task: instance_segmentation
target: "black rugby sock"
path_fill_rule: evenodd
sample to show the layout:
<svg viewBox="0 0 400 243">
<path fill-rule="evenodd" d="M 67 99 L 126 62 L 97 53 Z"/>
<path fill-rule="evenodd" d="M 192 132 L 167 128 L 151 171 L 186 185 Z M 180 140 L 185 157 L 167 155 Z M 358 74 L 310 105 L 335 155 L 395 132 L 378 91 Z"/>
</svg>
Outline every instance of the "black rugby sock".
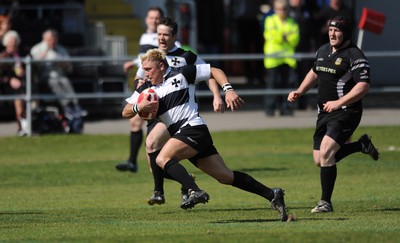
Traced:
<svg viewBox="0 0 400 243">
<path fill-rule="evenodd" d="M 130 136 L 130 152 L 129 161 L 134 164 L 137 164 L 137 158 L 140 147 L 142 143 L 143 138 L 143 134 L 142 130 L 140 130 L 135 132 L 131 131 Z"/>
<path fill-rule="evenodd" d="M 351 154 L 361 151 L 362 147 L 361 143 L 357 141 L 358 142 L 354 142 L 345 144 L 336 152 L 335 157 L 336 163 L 337 163 L 342 159 L 346 157 Z"/>
<path fill-rule="evenodd" d="M 174 160 L 170 160 L 165 164 L 164 168 L 164 172 L 168 174 L 177 181 L 185 188 L 190 189 L 197 191 L 201 190 L 200 189 L 194 181 L 194 179 L 189 174 L 187 171 L 178 161 Z"/>
<path fill-rule="evenodd" d="M 154 183 L 154 191 L 158 191 L 162 194 L 164 194 L 163 183 L 164 185 L 164 173 L 163 169 L 159 167 L 156 163 L 156 159 L 158 155 L 160 152 L 160 150 L 157 151 L 152 153 L 147 154 L 149 155 L 150 162 L 150 166 L 152 170 L 152 172 Z"/>
<path fill-rule="evenodd" d="M 321 167 L 320 170 L 320 179 L 322 192 L 321 199 L 330 203 L 331 203 L 331 197 L 333 192 L 336 179 L 337 175 L 337 168 L 335 164 L 334 166 L 328 167 Z"/>
<path fill-rule="evenodd" d="M 272 190 L 266 186 L 262 184 L 249 175 L 245 173 L 237 171 L 233 171 L 234 175 L 234 180 L 232 184 L 232 186 L 239 188 L 248 192 L 254 193 L 263 197 L 270 201 L 274 198 L 274 194 Z"/>
</svg>

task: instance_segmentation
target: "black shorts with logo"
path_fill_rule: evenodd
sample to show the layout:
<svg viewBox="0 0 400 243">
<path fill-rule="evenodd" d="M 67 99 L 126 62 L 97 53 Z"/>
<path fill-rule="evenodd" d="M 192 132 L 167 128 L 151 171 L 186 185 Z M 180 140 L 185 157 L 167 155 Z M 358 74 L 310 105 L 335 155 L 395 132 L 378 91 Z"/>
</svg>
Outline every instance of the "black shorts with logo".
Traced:
<svg viewBox="0 0 400 243">
<path fill-rule="evenodd" d="M 361 120 L 362 114 L 361 110 L 348 109 L 346 110 L 338 110 L 331 113 L 319 113 L 314 134 L 314 144 L 313 146 L 314 150 L 319 150 L 323 137 L 326 135 L 333 139 L 337 143 L 341 146 L 349 139 L 358 126 Z"/>
<path fill-rule="evenodd" d="M 207 126 L 206 125 L 192 126 L 188 125 L 181 128 L 179 132 L 174 135 L 173 134 L 173 138 L 177 139 L 185 143 L 194 149 L 199 152 L 195 156 L 188 159 L 196 166 L 198 159 L 205 158 L 215 154 L 219 154 L 217 150 L 213 144 L 212 138 Z"/>
</svg>

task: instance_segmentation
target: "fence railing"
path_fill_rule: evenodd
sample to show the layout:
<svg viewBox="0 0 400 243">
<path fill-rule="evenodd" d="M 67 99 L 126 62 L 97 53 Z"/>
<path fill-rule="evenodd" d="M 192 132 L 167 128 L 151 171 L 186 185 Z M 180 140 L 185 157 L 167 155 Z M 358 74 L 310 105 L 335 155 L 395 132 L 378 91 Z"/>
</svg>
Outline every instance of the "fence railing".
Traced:
<svg viewBox="0 0 400 243">
<path fill-rule="evenodd" d="M 22 60 L 25 64 L 26 74 L 26 93 L 23 95 L 0 95 L 0 101 L 8 101 L 18 99 L 23 99 L 26 103 L 26 118 L 28 122 L 29 132 L 28 136 L 31 136 L 32 112 L 32 100 L 53 100 L 57 99 L 57 95 L 47 94 L 33 94 L 32 91 L 33 78 L 32 71 L 32 65 L 49 61 L 32 60 L 29 56 Z M 97 57 L 70 57 L 67 61 L 72 62 L 90 63 L 92 65 L 108 63 L 123 62 L 137 58 L 133 56 L 126 56 L 122 58 L 110 57 L 109 56 L 101 57 L 95 56 Z M 259 60 L 269 56 L 261 54 L 218 54 L 214 55 L 200 55 L 202 59 L 207 61 L 218 60 L 220 61 L 225 60 Z M 127 90 L 123 92 L 105 93 L 96 92 L 86 93 L 77 93 L 74 95 L 65 95 L 65 98 L 92 99 L 110 99 L 121 98 L 121 100 L 131 95 Z M 236 92 L 242 96 L 254 96 L 277 95 L 287 94 L 292 89 L 241 89 Z M 400 57 L 400 51 L 382 51 L 378 52 L 366 52 L 365 54 L 369 57 Z M 369 93 L 400 93 L 400 85 L 398 86 L 372 88 Z M 293 56 L 298 60 L 314 58 L 314 54 L 306 53 L 297 53 Z M 204 91 L 200 90 L 195 94 L 199 97 L 211 97 L 212 93 L 209 91 Z M 0 63 L 14 63 L 15 59 L 0 59 Z M 316 89 L 312 89 L 307 94 L 316 94 Z M 65 62 L 65 59 L 60 59 L 58 60 L 54 60 L 51 62 Z"/>
</svg>

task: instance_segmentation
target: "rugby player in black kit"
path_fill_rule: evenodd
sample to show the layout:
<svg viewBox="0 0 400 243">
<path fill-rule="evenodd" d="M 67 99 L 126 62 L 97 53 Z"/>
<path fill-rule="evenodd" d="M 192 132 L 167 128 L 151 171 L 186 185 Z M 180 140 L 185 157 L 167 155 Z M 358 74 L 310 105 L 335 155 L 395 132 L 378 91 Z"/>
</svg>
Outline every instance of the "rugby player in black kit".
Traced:
<svg viewBox="0 0 400 243">
<path fill-rule="evenodd" d="M 317 97 L 318 115 L 314 136 L 313 155 L 315 164 L 320 167 L 320 179 L 322 194 L 317 206 L 311 210 L 312 213 L 333 212 L 331 197 L 333 192 L 337 174 L 336 163 L 352 153 L 361 152 L 367 154 L 374 160 L 379 160 L 379 153 L 366 133 L 355 142 L 349 142 L 350 138 L 360 123 L 363 111 L 362 104 L 362 98 L 368 93 L 370 85 L 370 68 L 368 60 L 363 53 L 351 40 L 352 30 L 352 23 L 344 17 L 338 16 L 328 22 L 329 30 L 329 42 L 318 49 L 316 53 L 316 59 L 313 67 L 308 73 L 297 90 L 289 93 L 288 101 L 293 102 L 310 89 L 318 84 L 318 93 Z"/>
</svg>

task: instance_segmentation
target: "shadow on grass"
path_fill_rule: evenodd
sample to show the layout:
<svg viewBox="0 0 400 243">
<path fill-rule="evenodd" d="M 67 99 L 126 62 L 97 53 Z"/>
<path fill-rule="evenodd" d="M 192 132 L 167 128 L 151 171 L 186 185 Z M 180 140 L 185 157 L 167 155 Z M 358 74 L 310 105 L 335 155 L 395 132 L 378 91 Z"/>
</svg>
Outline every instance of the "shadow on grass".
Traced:
<svg viewBox="0 0 400 243">
<path fill-rule="evenodd" d="M 8 212 L 1 212 L 0 210 L 0 215 L 35 215 L 46 214 L 43 212 L 36 211 L 32 212 L 10 212 L 12 211 Z"/>
<path fill-rule="evenodd" d="M 395 212 L 400 211 L 400 208 L 383 208 L 385 209 L 380 209 L 377 211 L 382 211 Z M 371 210 L 374 211 L 376 210 Z"/>
<path fill-rule="evenodd" d="M 361 212 L 400 212 L 400 208 L 396 208 L 397 207 L 393 208 L 374 208 L 365 210 L 365 209 L 356 210 L 354 211 Z"/>
<path fill-rule="evenodd" d="M 243 168 L 237 169 L 240 171 L 245 172 L 249 172 L 266 171 L 284 171 L 288 169 L 286 168 L 280 168 L 264 167 L 260 167 L 256 168 Z"/>
<path fill-rule="evenodd" d="M 292 210 L 307 210 L 307 211 L 312 207 L 307 206 L 299 207 L 294 206 L 290 206 L 286 205 L 287 209 Z"/>
<path fill-rule="evenodd" d="M 349 218 L 301 218 L 296 220 L 307 221 L 342 221 L 349 220 Z"/>
<path fill-rule="evenodd" d="M 274 218 L 276 219 L 240 219 L 220 220 L 212 222 L 213 223 L 219 224 L 240 223 L 255 223 L 276 222 L 280 222 L 282 221 L 278 218 Z M 257 211 L 264 210 L 267 208 L 248 208 L 242 209 L 244 208 L 214 209 L 197 209 L 192 211 L 188 210 L 192 212 L 198 211 L 196 212 L 244 212 Z M 332 218 L 324 218 L 306 217 L 296 218 L 296 221 L 345 221 L 350 219 L 342 217 Z M 292 214 L 290 210 L 287 214 Z M 290 208 L 291 211 L 294 208 Z"/>
<path fill-rule="evenodd" d="M 195 209 L 191 209 L 187 210 L 188 212 L 193 211 L 200 211 L 200 210 L 204 212 L 204 211 L 209 212 L 227 212 L 244 211 L 250 211 L 265 210 L 266 208 L 233 208 L 226 208 L 220 209 L 222 208 L 216 209 L 218 208 L 212 209 L 203 209 L 197 208 Z"/>
<path fill-rule="evenodd" d="M 212 222 L 213 223 L 220 224 L 237 223 L 257 223 L 274 222 L 281 222 L 281 220 L 279 219 L 252 219 L 250 220 L 224 220 Z"/>
<path fill-rule="evenodd" d="M 246 209 L 240 208 L 228 208 L 220 209 L 222 208 L 216 209 L 217 208 L 212 209 L 208 208 L 201 208 L 201 206 L 199 207 L 185 210 L 186 212 L 195 213 L 200 213 L 225 212 L 239 212 L 239 211 L 243 212 L 250 211 L 264 210 L 267 208 L 244 208 Z M 175 211 L 170 211 L 168 212 L 164 212 L 160 214 L 173 214 L 177 212 Z"/>
<path fill-rule="evenodd" d="M 239 223 L 256 223 L 275 222 L 281 222 L 281 220 L 279 219 L 257 219 L 237 220 L 231 219 L 233 220 L 222 220 L 213 222 L 213 223 L 220 224 Z M 348 220 L 348 218 L 296 218 L 296 221 L 343 221 Z"/>
</svg>

